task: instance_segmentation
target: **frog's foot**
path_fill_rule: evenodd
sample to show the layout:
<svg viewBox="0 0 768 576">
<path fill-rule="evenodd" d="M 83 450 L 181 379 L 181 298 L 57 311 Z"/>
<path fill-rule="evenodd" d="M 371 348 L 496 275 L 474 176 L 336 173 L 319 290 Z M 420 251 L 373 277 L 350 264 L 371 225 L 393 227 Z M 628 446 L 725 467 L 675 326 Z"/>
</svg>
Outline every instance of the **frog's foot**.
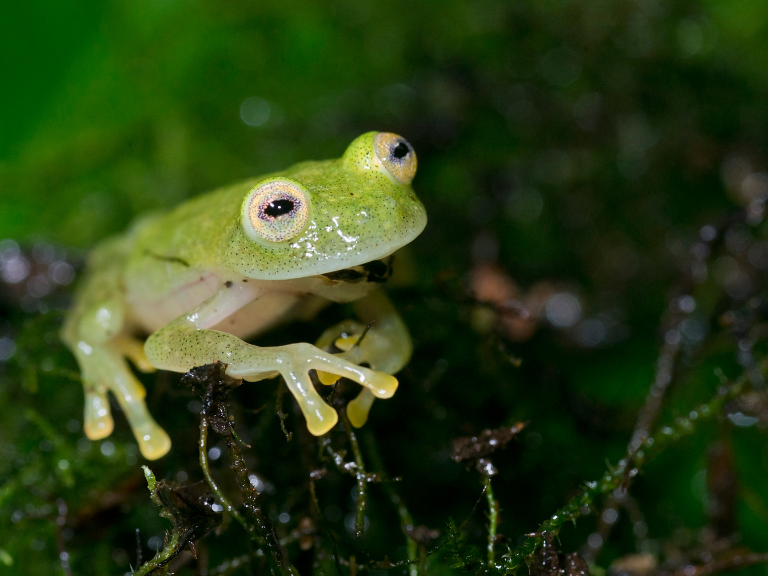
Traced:
<svg viewBox="0 0 768 576">
<path fill-rule="evenodd" d="M 316 347 L 328 351 L 335 347 L 343 352 L 337 356 L 356 364 L 361 364 L 364 360 L 364 356 L 362 350 L 356 346 L 366 331 L 366 327 L 359 323 L 353 320 L 346 320 L 327 330 L 320 336 L 316 342 Z M 325 385 L 333 385 L 339 380 L 340 376 L 323 371 L 317 371 L 317 375 L 320 382 Z"/>
<path fill-rule="evenodd" d="M 153 373 L 157 369 L 149 363 L 144 350 L 144 343 L 140 340 L 134 337 L 125 335 L 114 339 L 110 343 L 111 347 L 115 349 L 122 355 L 128 358 L 135 367 L 140 371 L 144 373 Z"/>
<path fill-rule="evenodd" d="M 362 389 L 358 396 L 347 404 L 347 415 L 352 425 L 357 428 L 362 427 L 367 421 L 369 413 L 375 398 L 369 389 Z"/>
<path fill-rule="evenodd" d="M 334 347 L 342 352 L 336 356 L 356 364 L 367 362 L 374 368 L 392 369 L 391 354 L 383 335 L 379 334 L 375 327 L 370 328 L 354 320 L 347 320 L 325 331 L 317 341 L 318 347 L 328 350 Z M 347 413 L 352 425 L 358 428 L 363 426 L 366 422 L 375 397 L 365 388 L 358 396 L 347 405 Z M 338 375 L 317 371 L 319 381 L 326 385 L 331 385 L 340 379 Z"/>
<path fill-rule="evenodd" d="M 149 460 L 155 460 L 165 455 L 170 450 L 171 442 L 167 434 L 155 421 L 147 409 L 145 401 L 145 389 L 129 370 L 124 360 L 120 359 L 123 370 L 119 372 L 116 371 L 111 389 L 124 412 L 139 446 L 142 455 Z"/>
<path fill-rule="evenodd" d="M 289 389 L 297 401 L 307 421 L 308 430 L 314 435 L 319 436 L 329 431 L 338 422 L 338 416 L 335 410 L 324 401 L 314 388 L 308 374 L 312 369 L 352 380 L 363 386 L 373 396 L 381 398 L 390 398 L 396 391 L 398 384 L 397 379 L 390 375 L 358 366 L 344 359 L 325 352 L 310 344 L 300 343 L 271 349 L 275 354 L 272 360 L 274 368 L 283 376 Z M 256 360 L 252 366 L 247 362 L 230 364 L 226 373 L 233 377 L 253 381 L 261 379 L 265 371 L 263 360 Z"/>
<path fill-rule="evenodd" d="M 86 398 L 84 420 L 84 430 L 88 438 L 92 440 L 102 439 L 110 435 L 113 429 L 113 423 L 106 392 L 111 391 L 115 396 L 127 418 L 143 456 L 149 460 L 155 460 L 165 455 L 172 445 L 167 434 L 154 420 L 146 408 L 144 388 L 131 372 L 126 362 L 118 352 L 105 346 L 88 347 L 89 354 L 78 358 L 83 368 Z"/>
<path fill-rule="evenodd" d="M 108 437 L 112 433 L 114 426 L 114 422 L 112 417 L 106 390 L 97 388 L 86 384 L 85 391 L 84 429 L 86 436 L 92 440 L 99 440 Z"/>
<path fill-rule="evenodd" d="M 363 362 L 363 356 L 358 348 L 353 347 L 359 339 L 359 336 L 352 336 L 354 337 L 339 338 L 334 345 L 343 352 L 335 355 L 354 364 L 359 364 Z M 341 377 L 339 375 L 319 370 L 316 373 L 320 382 L 325 385 L 334 385 Z"/>
</svg>

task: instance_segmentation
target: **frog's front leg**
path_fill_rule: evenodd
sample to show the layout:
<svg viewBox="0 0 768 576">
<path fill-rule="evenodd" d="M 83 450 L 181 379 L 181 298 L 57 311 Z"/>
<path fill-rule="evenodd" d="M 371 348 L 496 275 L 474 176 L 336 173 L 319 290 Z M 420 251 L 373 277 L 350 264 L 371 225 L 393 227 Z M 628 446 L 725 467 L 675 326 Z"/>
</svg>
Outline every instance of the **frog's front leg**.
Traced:
<svg viewBox="0 0 768 576">
<path fill-rule="evenodd" d="M 372 369 L 394 375 L 406 365 L 412 355 L 412 342 L 407 328 L 394 307 L 383 291 L 377 290 L 354 302 L 354 309 L 360 321 L 346 320 L 325 331 L 315 344 L 319 347 L 328 350 L 334 346 L 343 351 L 338 356 L 356 364 L 367 363 Z M 364 426 L 375 396 L 364 388 L 357 397 L 348 404 L 347 413 L 352 424 L 357 427 Z M 320 380 L 325 384 L 334 384 L 338 378 L 328 374 L 319 374 Z"/>
<path fill-rule="evenodd" d="M 226 373 L 235 378 L 256 381 L 281 374 L 304 414 L 309 431 L 315 435 L 322 435 L 332 428 L 338 420 L 337 412 L 323 400 L 314 388 L 308 373 L 312 369 L 327 372 L 351 379 L 370 390 L 373 396 L 386 399 L 393 395 L 397 387 L 397 380 L 391 375 L 361 367 L 345 359 L 332 355 L 306 343 L 300 343 L 277 347 L 261 348 L 247 343 L 231 334 L 209 329 L 260 295 L 257 289 L 251 288 L 246 284 L 237 283 L 230 288 L 224 289 L 196 308 L 151 335 L 145 345 L 146 358 L 156 368 L 185 372 L 194 367 L 218 361 L 227 364 Z"/>
</svg>

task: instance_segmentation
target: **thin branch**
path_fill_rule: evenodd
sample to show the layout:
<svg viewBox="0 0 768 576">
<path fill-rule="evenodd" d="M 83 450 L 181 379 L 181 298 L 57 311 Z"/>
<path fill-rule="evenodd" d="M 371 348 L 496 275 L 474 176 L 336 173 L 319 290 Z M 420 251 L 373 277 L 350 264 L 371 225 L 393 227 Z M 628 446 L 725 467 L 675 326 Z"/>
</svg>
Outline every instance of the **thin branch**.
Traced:
<svg viewBox="0 0 768 576">
<path fill-rule="evenodd" d="M 287 390 L 287 387 L 283 378 L 281 376 L 276 395 L 276 413 L 280 421 L 281 428 L 288 442 L 292 441 L 293 433 L 286 430 L 285 421 L 287 416 L 283 410 L 283 399 L 284 395 Z"/>
<path fill-rule="evenodd" d="M 768 553 L 747 553 L 743 554 L 736 554 L 726 559 L 701 566 L 695 566 L 695 571 L 691 574 L 688 567 L 675 572 L 675 576 L 706 576 L 722 572 L 742 569 L 754 565 L 768 563 Z"/>
<path fill-rule="evenodd" d="M 657 361 L 656 370 L 653 382 L 648 392 L 644 406 L 640 410 L 636 426 L 627 449 L 628 456 L 632 455 L 640 448 L 650 435 L 650 430 L 655 422 L 663 402 L 666 393 L 672 381 L 675 362 L 680 348 L 679 321 L 672 324 L 673 327 L 666 332 L 677 332 L 677 337 L 670 335 L 669 342 L 665 342 Z"/>
<path fill-rule="evenodd" d="M 497 531 L 499 511 L 498 503 L 495 499 L 492 486 L 491 476 L 486 476 L 484 483 L 485 487 L 485 493 L 489 509 L 488 516 L 489 524 L 488 531 L 487 554 L 487 563 L 489 568 L 495 566 L 495 542 Z"/>
<path fill-rule="evenodd" d="M 207 453 L 207 438 L 210 425 L 210 412 L 213 408 L 214 389 L 217 384 L 216 378 L 209 378 L 202 404 L 199 446 L 200 465 L 205 478 L 212 490 L 224 507 L 245 529 L 256 543 L 267 552 L 267 556 L 274 571 L 285 576 L 289 576 L 291 572 L 283 553 L 273 527 L 265 517 L 256 498 L 257 494 L 250 483 L 241 450 L 232 432 L 226 412 L 226 405 L 222 403 L 217 408 L 223 412 L 219 415 L 227 424 L 226 428 L 219 430 L 225 437 L 232 462 L 231 467 L 235 472 L 237 480 L 245 501 L 245 507 L 254 522 L 248 522 L 226 497 L 216 484 L 210 472 Z"/>
<path fill-rule="evenodd" d="M 365 527 L 365 509 L 367 502 L 367 484 L 369 479 L 366 473 L 361 451 L 356 437 L 344 407 L 341 411 L 342 422 L 344 429 L 351 446 L 355 461 L 356 466 L 355 473 L 357 485 L 356 500 L 355 534 L 359 539 L 364 535 Z"/>
<path fill-rule="evenodd" d="M 317 520 L 331 540 L 334 563 L 337 576 L 341 576 L 341 570 L 337 544 L 336 539 L 331 529 L 326 523 L 321 511 L 317 495 L 315 481 L 325 474 L 325 470 L 320 471 L 314 471 L 310 473 L 309 485 L 310 491 L 310 497 L 312 508 Z"/>
<path fill-rule="evenodd" d="M 208 461 L 207 443 L 209 424 L 206 402 L 204 402 L 201 414 L 200 433 L 198 445 L 199 451 L 199 460 L 202 472 L 206 481 L 217 498 L 223 506 L 248 532 L 253 534 L 253 527 L 250 527 L 240 513 L 223 493 L 216 483 L 211 474 Z"/>
<path fill-rule="evenodd" d="M 393 482 L 382 482 L 382 487 L 397 511 L 400 521 L 401 529 L 406 536 L 406 550 L 408 560 L 412 562 L 408 567 L 409 572 L 409 576 L 418 576 L 419 566 L 415 563 L 419 558 L 419 547 L 416 541 L 407 534 L 414 529 L 415 523 L 406 504 L 395 488 Z M 374 436 L 369 429 L 366 429 L 363 435 L 363 439 L 366 445 L 374 470 L 382 476 L 386 476 L 382 459 Z"/>
</svg>

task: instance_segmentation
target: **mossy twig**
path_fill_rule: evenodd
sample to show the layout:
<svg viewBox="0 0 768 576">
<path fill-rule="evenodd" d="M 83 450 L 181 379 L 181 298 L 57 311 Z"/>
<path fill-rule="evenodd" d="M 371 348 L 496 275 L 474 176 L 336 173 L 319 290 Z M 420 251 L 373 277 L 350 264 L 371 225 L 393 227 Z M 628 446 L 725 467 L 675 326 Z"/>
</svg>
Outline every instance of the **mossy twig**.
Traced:
<svg viewBox="0 0 768 576">
<path fill-rule="evenodd" d="M 624 458 L 614 468 L 609 468 L 600 480 L 586 483 L 581 492 L 541 524 L 534 533 L 529 534 L 525 541 L 504 555 L 502 567 L 506 573 L 513 574 L 543 545 L 546 536 L 557 535 L 565 522 L 575 522 L 591 505 L 597 497 L 611 492 L 622 485 L 625 489 L 638 472 L 641 466 L 661 452 L 665 447 L 694 432 L 694 421 L 703 421 L 719 414 L 725 402 L 736 396 L 742 391 L 746 379 L 742 376 L 736 381 L 720 387 L 716 396 L 690 413 L 687 418 L 677 418 L 673 426 L 664 426 L 655 436 L 649 436 L 632 456 Z"/>
<path fill-rule="evenodd" d="M 271 523 L 265 517 L 257 500 L 257 493 L 250 483 L 243 457 L 230 423 L 226 402 L 229 392 L 226 387 L 230 380 L 225 376 L 221 364 L 199 368 L 199 372 L 193 372 L 188 379 L 189 384 L 205 384 L 201 414 L 199 446 L 199 456 L 201 468 L 208 484 L 223 506 L 243 527 L 260 548 L 264 549 L 273 571 L 284 576 L 291 574 L 291 568 L 287 565 L 283 552 Z M 212 421 L 216 430 L 225 437 L 232 462 L 231 467 L 234 471 L 245 502 L 245 507 L 253 522 L 249 522 L 222 492 L 211 475 L 208 463 L 207 446 L 208 431 Z"/>
</svg>

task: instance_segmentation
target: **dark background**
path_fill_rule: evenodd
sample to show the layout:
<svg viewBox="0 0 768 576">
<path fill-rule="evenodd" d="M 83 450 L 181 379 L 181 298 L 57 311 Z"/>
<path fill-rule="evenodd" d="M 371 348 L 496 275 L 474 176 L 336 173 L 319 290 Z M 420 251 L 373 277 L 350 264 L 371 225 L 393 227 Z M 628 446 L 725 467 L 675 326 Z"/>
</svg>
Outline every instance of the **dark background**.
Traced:
<svg viewBox="0 0 768 576">
<path fill-rule="evenodd" d="M 413 185 L 430 214 L 428 228 L 397 261 L 400 276 L 389 289 L 412 331 L 417 350 L 394 399 L 377 403 L 362 436 L 376 439 L 383 461 L 418 523 L 443 530 L 449 517 L 463 523 L 481 492 L 479 475 L 450 460 L 451 439 L 519 421 L 531 422 L 519 441 L 495 458 L 502 531 L 511 546 L 623 454 L 650 384 L 664 333 L 660 323 L 686 273 L 685 263 L 703 225 L 717 223 L 766 193 L 768 4 L 760 0 L 387 1 L 110 2 L 6 2 L 0 10 L 0 238 L 15 241 L 32 269 L 21 281 L 6 276 L 1 306 L 0 391 L 0 565 L 17 574 L 61 573 L 59 554 L 65 548 L 75 574 L 121 574 L 136 566 L 135 528 L 139 528 L 145 560 L 168 525 L 150 502 L 130 432 L 118 413 L 115 433 L 107 442 L 90 443 L 81 435 L 82 395 L 73 360 L 55 338 L 70 287 L 30 287 L 26 280 L 53 262 L 77 264 L 96 241 L 123 230 L 136 214 L 167 207 L 215 187 L 288 166 L 296 161 L 337 157 L 354 137 L 367 130 L 393 131 L 406 137 L 418 152 L 419 170 Z M 644 515 L 645 534 L 624 510 L 593 571 L 630 552 L 645 552 L 664 560 L 672 547 L 694 546 L 708 520 L 705 482 L 708 448 L 717 439 L 732 448 L 739 488 L 735 509 L 740 542 L 756 551 L 768 550 L 768 453 L 764 429 L 733 427 L 726 421 L 703 426 L 649 464 L 632 488 Z M 736 347 L 721 339 L 706 347 L 721 294 L 741 301 L 761 288 L 757 280 L 739 293 L 738 234 L 748 244 L 764 236 L 760 226 L 744 227 L 713 261 L 686 339 L 690 345 L 659 420 L 668 423 L 715 393 L 718 367 L 734 378 L 740 371 Z M 265 499 L 281 534 L 289 532 L 308 511 L 306 469 L 297 440 L 287 444 L 274 417 L 247 412 L 274 400 L 274 380 L 238 392 L 238 423 L 252 444 L 248 464 L 275 488 Z M 352 479 L 334 473 L 318 487 L 327 519 L 349 556 L 402 559 L 404 542 L 394 510 L 379 486 L 371 485 L 369 533 L 357 543 L 343 523 L 351 508 Z M 172 454 L 151 466 L 159 478 L 202 480 L 197 464 L 195 399 L 179 388 L 177 376 L 147 377 L 150 407 L 175 440 Z M 524 334 L 470 296 L 490 278 L 537 313 Z M 272 334 L 263 343 L 310 341 L 349 312 L 342 308 Z M 248 550 L 238 526 L 230 526 L 202 543 L 211 567 Z M 578 550 L 595 527 L 594 514 L 560 534 L 564 551 Z M 481 506 L 466 527 L 468 541 L 483 546 L 485 511 Z M 4 242 L 0 257 L 16 258 L 16 243 Z M 450 571 L 438 554 L 429 573 Z M 228 472 L 224 458 L 213 464 L 224 479 Z M 290 429 L 304 425 L 288 408 Z M 296 552 L 298 565 L 308 566 L 307 552 Z"/>
</svg>

